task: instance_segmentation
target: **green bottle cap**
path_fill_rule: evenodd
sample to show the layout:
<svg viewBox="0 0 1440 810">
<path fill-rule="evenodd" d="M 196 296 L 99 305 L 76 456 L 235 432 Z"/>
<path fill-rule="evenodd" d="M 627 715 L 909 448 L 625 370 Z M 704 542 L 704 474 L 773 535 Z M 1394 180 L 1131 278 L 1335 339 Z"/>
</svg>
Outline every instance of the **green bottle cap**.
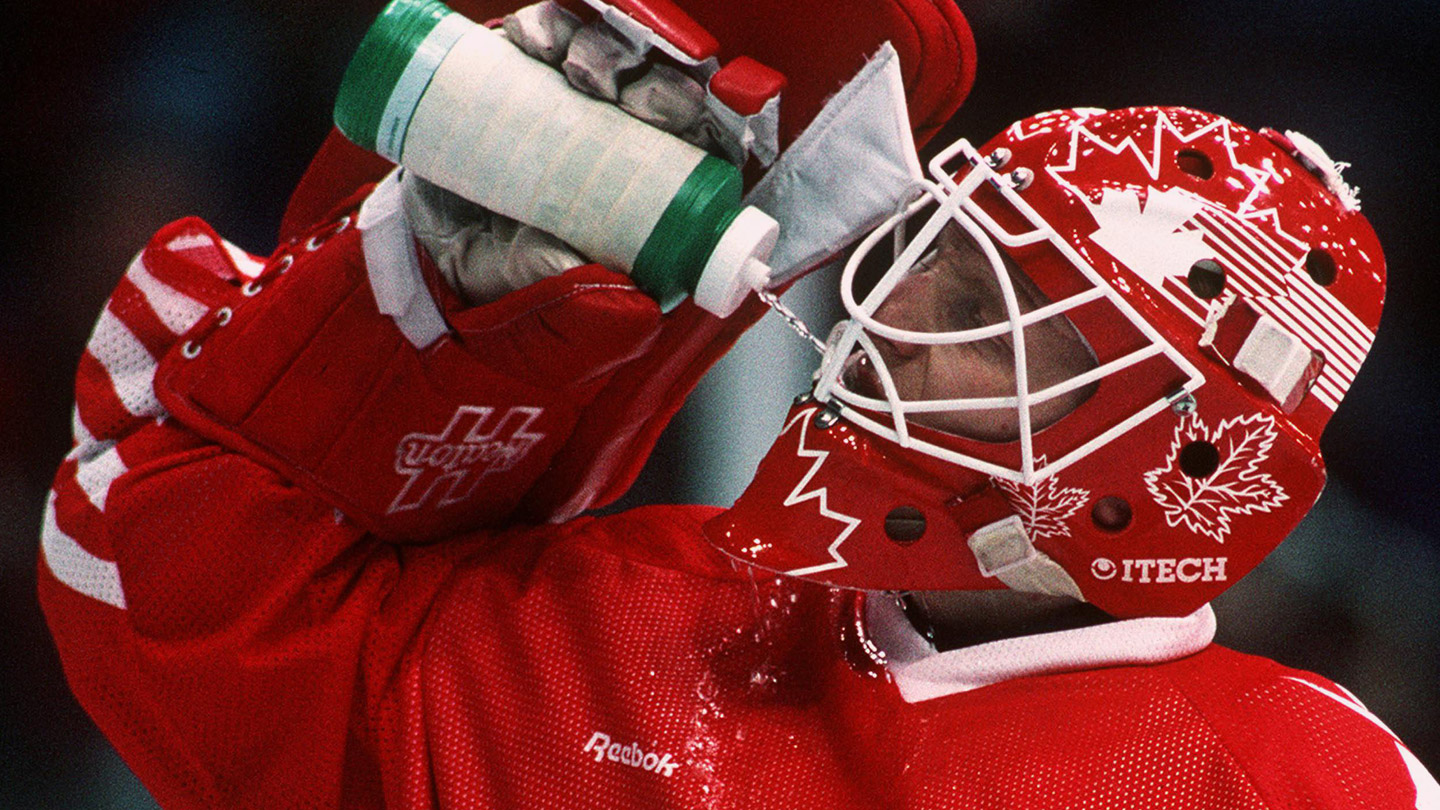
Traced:
<svg viewBox="0 0 1440 810">
<path fill-rule="evenodd" d="M 635 284 L 659 302 L 663 312 L 672 309 L 693 292 L 715 246 L 741 210 L 743 183 L 740 171 L 734 165 L 708 154 L 694 168 L 663 213 L 635 259 L 630 275 Z"/>
<path fill-rule="evenodd" d="M 349 63 L 340 86 L 334 110 L 334 123 L 344 135 L 357 144 L 398 162 L 411 116 L 440 63 L 453 45 L 473 24 L 438 0 L 392 0 L 370 27 Z"/>
</svg>

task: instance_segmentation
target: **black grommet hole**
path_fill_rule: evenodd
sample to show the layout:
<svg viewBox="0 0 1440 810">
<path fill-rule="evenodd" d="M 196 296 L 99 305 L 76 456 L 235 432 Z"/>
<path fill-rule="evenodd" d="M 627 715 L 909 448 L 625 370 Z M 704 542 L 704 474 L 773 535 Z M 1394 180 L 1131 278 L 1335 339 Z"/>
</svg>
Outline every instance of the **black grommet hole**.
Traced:
<svg viewBox="0 0 1440 810">
<path fill-rule="evenodd" d="M 1193 478 L 1208 478 L 1218 469 L 1220 458 L 1218 450 L 1214 445 L 1206 441 L 1194 441 L 1184 446 L 1179 455 L 1179 464 L 1182 472 L 1186 475 Z"/>
<path fill-rule="evenodd" d="M 1325 287 L 1333 284 L 1337 276 L 1337 266 L 1332 256 L 1325 249 L 1316 248 L 1309 251 L 1305 259 L 1305 268 L 1309 276 L 1318 284 Z"/>
<path fill-rule="evenodd" d="M 924 515 L 918 508 L 911 506 L 900 506 L 890 510 L 885 519 L 885 531 L 888 538 L 897 543 L 907 545 L 921 539 L 926 529 L 926 520 Z"/>
<path fill-rule="evenodd" d="M 1202 299 L 1207 300 L 1215 298 L 1224 290 L 1226 283 L 1226 271 L 1219 263 L 1212 259 L 1202 259 L 1191 266 L 1187 276 L 1187 283 L 1192 292 Z"/>
<path fill-rule="evenodd" d="M 1202 180 L 1209 180 L 1214 175 L 1214 165 L 1208 156 L 1198 150 L 1188 149 L 1177 153 L 1175 159 L 1177 167 L 1188 174 Z"/>
<path fill-rule="evenodd" d="M 1117 496 L 1106 496 L 1099 499 L 1092 508 L 1091 517 L 1096 526 L 1105 531 L 1112 532 L 1120 532 L 1129 526 L 1133 518 L 1132 508 L 1124 498 Z"/>
</svg>

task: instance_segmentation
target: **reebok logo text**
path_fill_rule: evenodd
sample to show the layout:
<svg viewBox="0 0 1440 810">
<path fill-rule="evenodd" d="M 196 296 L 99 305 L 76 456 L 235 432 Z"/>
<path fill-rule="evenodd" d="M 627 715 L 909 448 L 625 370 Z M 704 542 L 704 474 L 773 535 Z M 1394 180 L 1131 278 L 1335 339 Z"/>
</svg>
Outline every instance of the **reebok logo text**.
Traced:
<svg viewBox="0 0 1440 810">
<path fill-rule="evenodd" d="M 644 751 L 637 742 L 626 745 L 613 742 L 608 734 L 596 731 L 582 749 L 583 752 L 593 752 L 596 762 L 607 760 L 647 771 L 654 772 L 666 777 L 671 777 L 679 763 L 673 761 L 670 753 L 660 754 Z"/>
</svg>

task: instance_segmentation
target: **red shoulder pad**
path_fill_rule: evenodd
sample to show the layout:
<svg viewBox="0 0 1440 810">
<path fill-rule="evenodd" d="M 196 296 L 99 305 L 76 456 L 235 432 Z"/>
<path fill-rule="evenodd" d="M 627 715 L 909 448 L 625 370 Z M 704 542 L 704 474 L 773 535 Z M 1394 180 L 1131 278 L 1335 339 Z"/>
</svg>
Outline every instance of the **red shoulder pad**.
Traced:
<svg viewBox="0 0 1440 810">
<path fill-rule="evenodd" d="M 1294 808 L 1409 810 L 1440 800 L 1440 785 L 1403 743 L 1360 699 L 1334 682 L 1313 673 L 1290 669 L 1269 660 L 1212 647 L 1210 652 L 1181 661 L 1169 669 L 1174 682 L 1234 756 L 1269 807 L 1287 810 Z"/>
</svg>

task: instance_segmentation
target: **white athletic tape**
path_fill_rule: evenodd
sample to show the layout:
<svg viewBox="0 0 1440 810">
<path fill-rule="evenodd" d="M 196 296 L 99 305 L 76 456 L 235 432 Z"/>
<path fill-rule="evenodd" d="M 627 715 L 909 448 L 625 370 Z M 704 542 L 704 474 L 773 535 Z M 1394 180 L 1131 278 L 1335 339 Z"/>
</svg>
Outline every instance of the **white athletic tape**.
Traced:
<svg viewBox="0 0 1440 810">
<path fill-rule="evenodd" d="M 494 32 L 476 25 L 457 41 L 430 81 L 410 123 L 403 154 L 405 166 L 427 179 L 493 211 L 556 234 L 585 255 L 616 270 L 628 271 L 681 184 L 705 155 L 704 151 L 636 120 L 612 105 L 580 94 L 557 71 L 529 57 Z M 594 203 L 601 197 L 613 201 L 606 207 Z"/>
</svg>

